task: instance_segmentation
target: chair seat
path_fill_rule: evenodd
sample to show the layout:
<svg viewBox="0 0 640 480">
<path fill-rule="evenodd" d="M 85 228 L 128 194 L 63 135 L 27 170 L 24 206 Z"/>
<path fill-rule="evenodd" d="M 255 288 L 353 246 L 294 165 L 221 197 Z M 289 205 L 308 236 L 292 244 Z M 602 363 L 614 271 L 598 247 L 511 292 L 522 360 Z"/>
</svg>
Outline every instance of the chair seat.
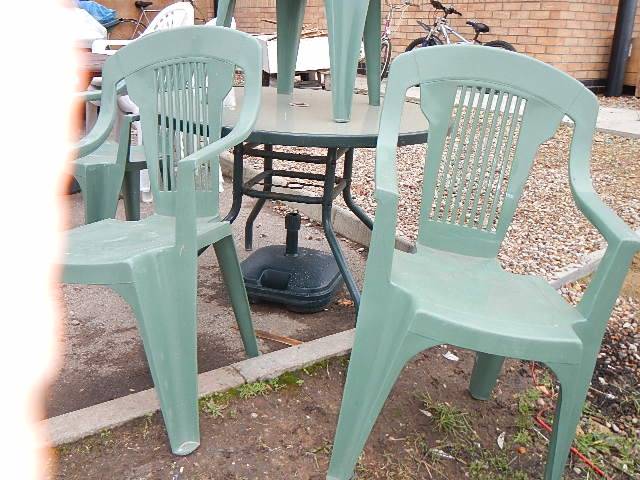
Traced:
<svg viewBox="0 0 640 480">
<path fill-rule="evenodd" d="M 579 361 L 582 343 L 571 325 L 585 319 L 570 305 L 542 278 L 512 274 L 503 270 L 496 259 L 471 257 L 419 246 L 418 253 L 412 254 L 396 251 L 393 262 L 392 283 L 410 295 L 414 303 L 416 317 L 411 328 L 415 333 L 464 348 L 516 358 L 571 363 Z"/>
<path fill-rule="evenodd" d="M 139 221 L 131 222 L 109 219 L 74 228 L 66 233 L 66 246 L 60 263 L 64 270 L 63 279 L 65 283 L 107 284 L 117 282 L 131 282 L 131 263 L 145 255 L 156 255 L 173 247 L 175 243 L 175 216 L 152 215 Z M 229 222 L 221 222 L 218 218 L 208 217 L 199 217 L 197 222 L 198 248 L 211 244 L 231 234 Z"/>
</svg>

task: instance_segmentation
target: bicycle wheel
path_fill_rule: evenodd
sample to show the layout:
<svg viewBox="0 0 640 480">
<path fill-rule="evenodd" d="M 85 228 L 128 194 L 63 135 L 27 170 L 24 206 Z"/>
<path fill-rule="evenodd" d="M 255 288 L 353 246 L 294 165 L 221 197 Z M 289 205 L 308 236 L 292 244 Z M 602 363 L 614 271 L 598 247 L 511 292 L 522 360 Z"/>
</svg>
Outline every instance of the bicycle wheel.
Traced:
<svg viewBox="0 0 640 480">
<path fill-rule="evenodd" d="M 442 45 L 443 43 L 441 39 L 434 35 L 427 41 L 427 37 L 420 37 L 415 39 L 406 47 L 405 52 L 409 52 L 416 48 L 421 48 L 419 47 L 427 46 Z"/>
<path fill-rule="evenodd" d="M 385 78 L 388 74 L 389 68 L 391 61 L 391 56 L 392 48 L 390 40 L 387 38 L 383 38 L 381 41 L 381 50 L 380 54 L 381 66 L 381 78 Z M 357 69 L 357 73 L 362 75 L 366 75 L 367 71 L 366 60 L 363 56 L 359 61 Z"/>
<path fill-rule="evenodd" d="M 499 40 L 493 40 L 495 41 L 490 41 L 483 44 L 483 45 L 496 48 L 501 48 L 509 51 L 516 52 L 516 51 L 515 47 L 511 44 L 505 41 Z"/>
<path fill-rule="evenodd" d="M 392 46 L 389 39 L 386 38 L 382 40 L 381 47 L 381 78 L 385 78 L 388 74 L 389 69 L 391 61 Z"/>
</svg>

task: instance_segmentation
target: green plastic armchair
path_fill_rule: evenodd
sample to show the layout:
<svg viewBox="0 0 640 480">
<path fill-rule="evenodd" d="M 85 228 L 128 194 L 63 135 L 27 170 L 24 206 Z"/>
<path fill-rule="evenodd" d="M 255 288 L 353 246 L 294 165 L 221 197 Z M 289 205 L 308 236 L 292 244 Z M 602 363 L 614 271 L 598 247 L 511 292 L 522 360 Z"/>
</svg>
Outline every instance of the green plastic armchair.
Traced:
<svg viewBox="0 0 640 480">
<path fill-rule="evenodd" d="M 349 122 L 351 115 L 351 108 L 361 42 L 364 37 L 369 103 L 373 105 L 380 105 L 381 35 L 381 0 L 324 0 L 327 21 L 332 81 L 332 96 L 333 114 L 335 122 Z M 277 54 L 278 74 L 277 93 L 292 94 L 300 38 L 307 0 L 276 0 L 278 50 Z M 236 0 L 220 0 L 218 4 L 217 25 L 230 27 Z"/>
<path fill-rule="evenodd" d="M 259 43 L 248 35 L 228 29 L 192 26 L 158 32 L 133 42 L 108 59 L 104 66 L 100 113 L 94 128 L 78 145 L 80 157 L 96 150 L 109 135 L 116 113 L 116 83 L 125 79 L 129 94 L 139 107 L 144 137 L 144 148 L 156 213 L 137 222 L 126 222 L 109 219 L 82 226 L 68 232 L 66 250 L 62 258 L 63 282 L 108 285 L 122 295 L 134 310 L 173 452 L 178 455 L 188 454 L 200 445 L 197 402 L 196 317 L 197 250 L 213 244 L 230 297 L 246 352 L 252 357 L 259 354 L 250 314 L 250 310 L 229 223 L 220 220 L 218 190 L 219 154 L 241 142 L 250 134 L 259 111 L 261 90 L 261 51 Z M 226 137 L 220 138 L 223 101 L 232 86 L 236 64 L 245 74 L 244 100 L 238 123 Z"/>
<path fill-rule="evenodd" d="M 122 190 L 124 201 L 126 220 L 140 220 L 140 194 L 135 182 L 139 182 L 140 169 L 146 168 L 142 146 L 131 146 L 131 123 L 137 120 L 137 116 L 125 114 L 122 122 L 118 142 L 106 140 L 97 149 L 86 155 L 75 159 L 71 165 L 71 173 L 77 180 L 81 188 L 85 213 L 85 223 L 91 223 L 109 218 L 115 218 L 120 193 Z M 79 98 L 88 101 L 100 99 L 101 91 L 88 91 L 79 94 Z"/>
<path fill-rule="evenodd" d="M 376 197 L 378 202 L 354 344 L 327 479 L 349 479 L 373 425 L 391 389 L 406 362 L 421 351 L 445 343 L 478 352 L 469 388 L 475 399 L 488 399 L 506 356 L 544 363 L 555 373 L 561 387 L 544 479 L 560 480 L 581 413 L 606 325 L 634 253 L 640 249 L 640 238 L 600 200 L 593 189 L 589 172 L 590 154 L 598 108 L 597 98 L 576 80 L 546 64 L 523 55 L 479 46 L 436 46 L 399 56 L 392 65 L 381 118 L 376 161 Z M 553 135 L 566 113 L 575 123 L 569 163 L 570 185 L 576 204 L 609 243 L 604 258 L 577 307 L 570 306 L 544 279 L 505 272 L 495 258 L 512 218 L 538 147 Z M 407 88 L 420 84 L 422 109 L 430 124 L 416 253 L 410 254 L 394 250 L 398 197 L 395 163 L 399 124 Z"/>
</svg>

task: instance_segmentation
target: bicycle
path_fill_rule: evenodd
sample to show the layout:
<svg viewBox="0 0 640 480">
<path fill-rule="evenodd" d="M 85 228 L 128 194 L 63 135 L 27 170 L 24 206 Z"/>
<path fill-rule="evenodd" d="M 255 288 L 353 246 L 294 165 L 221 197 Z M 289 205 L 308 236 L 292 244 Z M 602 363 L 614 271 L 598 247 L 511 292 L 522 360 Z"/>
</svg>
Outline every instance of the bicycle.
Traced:
<svg viewBox="0 0 640 480">
<path fill-rule="evenodd" d="M 135 27 L 130 38 L 132 40 L 139 37 L 147 28 L 150 23 L 152 22 L 153 18 L 150 18 L 149 14 L 154 14 L 153 17 L 163 10 L 161 9 L 153 9 L 149 8 L 154 4 L 150 1 L 136 0 L 134 3 L 136 8 L 140 10 L 140 14 L 137 20 L 127 19 L 120 19 L 121 22 L 134 23 Z M 194 19 L 196 24 L 202 24 L 206 22 L 206 18 L 197 17 Z M 199 11 L 196 6 L 194 0 L 185 0 L 193 6 L 195 13 Z"/>
<path fill-rule="evenodd" d="M 389 67 L 391 62 L 392 48 L 391 38 L 392 30 L 392 26 L 394 23 L 394 12 L 400 12 L 399 20 L 402 20 L 408 7 L 417 5 L 410 2 L 410 0 L 405 0 L 400 4 L 392 4 L 387 0 L 388 11 L 381 36 L 381 51 L 380 55 L 381 61 L 381 78 L 385 78 L 388 74 Z M 358 67 L 358 72 L 362 74 L 366 74 L 366 65 L 364 57 L 364 53 L 362 50 L 360 61 Z"/>
<path fill-rule="evenodd" d="M 445 7 L 439 0 L 430 0 L 431 5 L 436 9 L 444 12 L 444 16 L 436 16 L 433 26 L 430 26 L 419 20 L 417 22 L 427 33 L 427 35 L 414 40 L 406 47 L 405 52 L 409 52 L 415 48 L 437 45 L 456 43 L 465 44 L 478 44 L 497 48 L 501 48 L 510 51 L 516 51 L 515 47 L 511 44 L 502 40 L 494 40 L 487 42 L 483 42 L 479 40 L 479 35 L 490 31 L 489 26 L 480 22 L 468 21 L 465 23 L 473 28 L 475 35 L 471 41 L 467 39 L 451 27 L 447 18 L 450 15 L 455 15 L 462 16 L 462 13 L 456 10 L 452 5 Z M 458 41 L 452 42 L 451 35 L 457 37 Z"/>
</svg>

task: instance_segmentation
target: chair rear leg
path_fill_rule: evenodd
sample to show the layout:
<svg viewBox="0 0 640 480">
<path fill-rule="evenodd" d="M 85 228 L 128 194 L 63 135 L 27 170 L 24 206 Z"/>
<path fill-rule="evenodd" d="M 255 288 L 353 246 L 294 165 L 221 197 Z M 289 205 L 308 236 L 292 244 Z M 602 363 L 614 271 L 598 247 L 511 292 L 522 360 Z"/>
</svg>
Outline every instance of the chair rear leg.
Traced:
<svg viewBox="0 0 640 480">
<path fill-rule="evenodd" d="M 233 239 L 230 235 L 213 244 L 222 273 L 224 281 L 227 287 L 236 319 L 247 356 L 253 357 L 258 356 L 259 352 L 251 317 L 251 313 L 243 278 Z"/>
<path fill-rule="evenodd" d="M 410 337 L 385 353 L 370 343 L 367 338 L 362 336 L 357 336 L 351 356 L 332 453 L 327 480 L 351 480 L 358 459 L 375 422 L 390 392 L 406 362 L 419 352 L 437 345 L 419 337 Z"/>
<path fill-rule="evenodd" d="M 555 372 L 560 384 L 560 394 L 557 402 L 552 434 L 549 446 L 549 450 L 544 480 L 561 480 L 570 449 L 581 417 L 584 404 L 590 384 L 593 368 L 586 368 L 582 366 L 559 365 L 547 364 Z"/>
<path fill-rule="evenodd" d="M 505 357 L 485 353 L 481 352 L 477 352 L 474 367 L 471 378 L 469 390 L 473 398 L 480 400 L 488 400 L 500 374 Z"/>
<path fill-rule="evenodd" d="M 140 219 L 140 170 L 135 169 L 124 172 L 124 178 L 122 186 L 126 219 L 129 221 L 136 221 Z"/>
<path fill-rule="evenodd" d="M 147 359 L 158 396 L 172 451 L 176 455 L 186 455 L 194 451 L 200 444 L 198 409 L 197 360 L 196 344 L 197 340 L 196 291 L 194 287 L 188 295 L 184 295 L 186 283 L 195 285 L 193 279 L 176 278 L 176 272 L 166 262 L 156 263 L 149 261 L 146 265 L 135 272 L 136 277 L 134 285 L 122 285 L 113 287 L 131 304 L 136 315 Z"/>
</svg>

